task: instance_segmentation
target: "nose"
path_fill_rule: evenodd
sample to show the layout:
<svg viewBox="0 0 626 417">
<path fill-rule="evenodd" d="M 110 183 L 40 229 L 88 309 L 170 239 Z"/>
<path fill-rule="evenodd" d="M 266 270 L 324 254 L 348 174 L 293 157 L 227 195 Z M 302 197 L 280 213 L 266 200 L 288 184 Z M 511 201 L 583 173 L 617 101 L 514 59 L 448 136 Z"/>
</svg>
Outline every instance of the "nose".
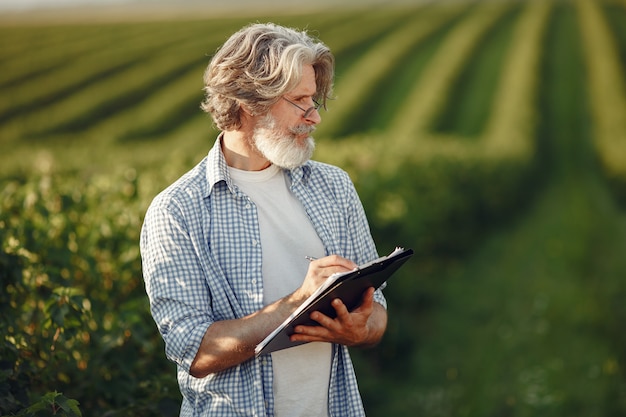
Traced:
<svg viewBox="0 0 626 417">
<path fill-rule="evenodd" d="M 310 112 L 310 114 L 304 119 L 308 122 L 316 125 L 317 124 L 321 122 L 321 116 L 318 109 L 314 109 L 314 110 Z"/>
</svg>

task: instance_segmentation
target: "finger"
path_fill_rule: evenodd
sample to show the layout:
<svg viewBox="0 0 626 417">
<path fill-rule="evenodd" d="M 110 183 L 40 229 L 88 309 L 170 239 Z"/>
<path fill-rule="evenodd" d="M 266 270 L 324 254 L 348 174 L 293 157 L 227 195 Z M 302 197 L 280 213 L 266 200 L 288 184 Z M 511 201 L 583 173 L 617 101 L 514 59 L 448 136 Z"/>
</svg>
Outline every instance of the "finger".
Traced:
<svg viewBox="0 0 626 417">
<path fill-rule="evenodd" d="M 315 326 L 324 328 L 331 329 L 338 327 L 334 319 L 333 319 L 318 311 L 315 311 L 311 313 L 310 318 L 318 323 L 319 323 L 320 326 Z M 337 301 L 342 304 L 340 300 Z M 333 304 L 334 306 L 334 301 Z"/>
<path fill-rule="evenodd" d="M 325 279 L 336 273 L 343 273 L 351 271 L 342 266 L 333 265 L 329 266 L 323 266 L 320 264 L 314 264 L 312 261 L 308 269 L 308 274 L 314 276 Z"/>
<path fill-rule="evenodd" d="M 321 326 L 305 326 L 301 325 L 294 328 L 294 334 L 289 338 L 293 341 L 330 341 L 331 334 L 327 329 Z"/>
<path fill-rule="evenodd" d="M 337 255 L 330 255 L 316 260 L 312 262 L 317 266 L 325 268 L 332 267 L 337 267 L 342 271 L 347 271 L 352 270 L 358 267 L 358 265 L 351 261 L 347 259 Z"/>
<path fill-rule="evenodd" d="M 326 337 L 304 334 L 298 334 L 296 333 L 289 337 L 292 342 L 326 342 L 331 343 L 334 341 L 328 337 Z"/>
<path fill-rule="evenodd" d="M 347 308 L 340 298 L 336 298 L 338 299 L 334 299 L 331 303 L 337 314 L 337 319 L 342 322 L 343 322 L 349 319 L 349 312 Z"/>
</svg>

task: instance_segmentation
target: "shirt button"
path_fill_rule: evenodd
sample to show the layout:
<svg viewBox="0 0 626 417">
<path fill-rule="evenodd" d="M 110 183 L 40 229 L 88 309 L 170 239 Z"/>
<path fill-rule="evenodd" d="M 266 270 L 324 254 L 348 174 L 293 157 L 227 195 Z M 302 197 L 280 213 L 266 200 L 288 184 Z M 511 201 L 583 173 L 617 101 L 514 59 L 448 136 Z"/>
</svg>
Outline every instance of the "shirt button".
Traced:
<svg viewBox="0 0 626 417">
<path fill-rule="evenodd" d="M 253 238 L 252 243 L 254 246 L 258 245 L 258 242 L 255 238 L 254 240 Z"/>
<path fill-rule="evenodd" d="M 252 284 L 256 284 L 257 280 L 255 279 L 253 279 L 251 280 Z"/>
</svg>

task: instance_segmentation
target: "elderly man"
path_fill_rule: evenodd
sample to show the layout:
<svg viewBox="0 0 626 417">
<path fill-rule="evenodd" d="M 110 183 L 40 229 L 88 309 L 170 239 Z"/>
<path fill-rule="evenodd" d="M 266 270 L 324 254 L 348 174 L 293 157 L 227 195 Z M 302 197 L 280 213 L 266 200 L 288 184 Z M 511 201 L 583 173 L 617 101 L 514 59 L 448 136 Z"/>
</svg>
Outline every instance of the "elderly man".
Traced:
<svg viewBox="0 0 626 417">
<path fill-rule="evenodd" d="M 201 107 L 210 114 L 221 132 L 207 158 L 156 197 L 147 212 L 141 238 L 144 278 L 153 316 L 166 345 L 166 356 L 178 365 L 178 379 L 183 398 L 180 416 L 363 416 L 364 411 L 348 350 L 348 346 L 371 346 L 380 341 L 387 325 L 386 302 L 380 290 L 369 289 L 356 309 L 349 311 L 340 299 L 332 302 L 337 314 L 333 319 L 316 311 L 310 316 L 319 326 L 298 326 L 291 340 L 311 342 L 255 358 L 254 348 L 333 273 L 347 271 L 378 257 L 363 207 L 347 174 L 342 169 L 310 160 L 315 146 L 311 135 L 321 118 L 319 110 L 331 95 L 335 60 L 328 47 L 305 33 L 273 24 L 252 24 L 235 33 L 214 55 L 205 73 L 205 98 Z"/>
</svg>

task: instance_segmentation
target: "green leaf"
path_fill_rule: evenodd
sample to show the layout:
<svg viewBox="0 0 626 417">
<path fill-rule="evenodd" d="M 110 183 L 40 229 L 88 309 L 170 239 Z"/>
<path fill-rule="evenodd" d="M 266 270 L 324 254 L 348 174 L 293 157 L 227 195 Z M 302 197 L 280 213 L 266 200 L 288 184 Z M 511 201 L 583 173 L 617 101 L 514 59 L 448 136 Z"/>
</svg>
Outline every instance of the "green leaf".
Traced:
<svg viewBox="0 0 626 417">
<path fill-rule="evenodd" d="M 82 414 L 78 406 L 79 402 L 73 399 L 69 399 L 62 395 L 56 399 L 57 403 L 66 414 L 69 417 L 82 417 Z"/>
</svg>

